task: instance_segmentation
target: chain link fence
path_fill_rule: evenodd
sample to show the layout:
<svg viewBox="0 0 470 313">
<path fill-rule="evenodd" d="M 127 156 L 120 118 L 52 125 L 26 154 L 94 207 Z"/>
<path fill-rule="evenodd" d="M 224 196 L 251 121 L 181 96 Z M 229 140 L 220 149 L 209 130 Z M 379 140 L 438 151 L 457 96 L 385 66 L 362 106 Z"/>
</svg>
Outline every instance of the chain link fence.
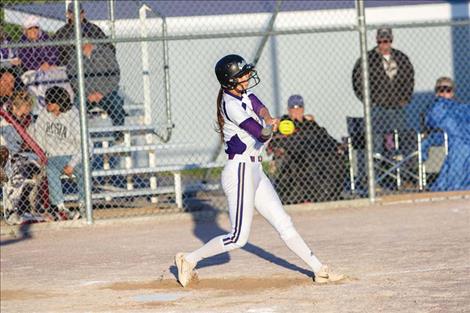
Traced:
<svg viewBox="0 0 470 313">
<path fill-rule="evenodd" d="M 76 38 L 73 5 L 68 1 L 21 1 L 7 0 L 2 3 L 1 39 L 2 163 L 2 203 L 4 220 L 12 224 L 31 221 L 91 218 L 86 203 L 90 198 L 95 218 L 101 218 L 182 211 L 225 210 L 226 202 L 220 183 L 220 174 L 227 157 L 216 130 L 216 99 L 219 86 L 214 74 L 214 65 L 223 55 L 235 53 L 256 64 L 261 81 L 255 92 L 273 114 L 281 117 L 281 127 L 267 147 L 264 166 L 284 204 L 345 200 L 369 196 L 365 134 L 363 78 L 355 2 L 349 1 L 80 1 L 76 15 L 80 17 L 81 38 Z M 410 3 L 401 1 L 400 5 L 371 2 L 366 12 L 369 83 L 375 192 L 380 195 L 414 192 L 469 189 L 470 77 L 469 59 L 470 43 L 469 9 L 466 3 Z M 75 40 L 80 42 L 82 58 L 77 58 Z M 445 76 L 452 79 L 436 85 L 437 78 Z M 418 10 L 429 12 L 418 19 Z M 80 87 L 85 101 L 80 104 Z"/>
</svg>

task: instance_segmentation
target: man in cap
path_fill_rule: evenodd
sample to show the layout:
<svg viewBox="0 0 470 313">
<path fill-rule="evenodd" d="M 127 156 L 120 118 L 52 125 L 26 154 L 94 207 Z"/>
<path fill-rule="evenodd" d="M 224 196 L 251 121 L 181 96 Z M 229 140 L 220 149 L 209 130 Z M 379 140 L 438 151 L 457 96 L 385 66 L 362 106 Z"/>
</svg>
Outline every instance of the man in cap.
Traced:
<svg viewBox="0 0 470 313">
<path fill-rule="evenodd" d="M 287 104 L 288 114 L 282 116 L 278 131 L 270 142 L 268 148 L 268 153 L 273 153 L 272 171 L 275 177 L 275 185 L 282 202 L 286 204 L 323 201 L 336 199 L 342 191 L 343 172 L 344 166 L 338 143 L 334 138 L 329 135 L 325 128 L 319 126 L 312 115 L 304 114 L 304 101 L 301 95 L 296 94 L 289 97 Z"/>
<path fill-rule="evenodd" d="M 83 38 L 98 39 L 102 39 L 106 38 L 105 33 L 96 24 L 92 23 L 86 19 L 85 15 L 85 11 L 80 3 L 79 4 L 81 29 Z M 75 38 L 74 27 L 74 21 L 73 4 L 72 2 L 68 4 L 66 14 L 66 24 L 63 26 L 55 33 L 54 38 L 56 40 L 66 40 Z M 60 46 L 59 51 L 59 65 L 66 66 L 68 61 L 71 58 L 75 57 L 74 51 L 74 45 L 68 46 Z M 108 45 L 112 50 L 115 54 L 115 47 L 110 43 L 104 45 Z"/>
<path fill-rule="evenodd" d="M 392 48 L 394 37 L 391 28 L 383 27 L 377 30 L 376 37 L 377 46 L 368 51 L 370 97 L 372 109 L 371 110 L 373 141 L 373 152 L 384 155 L 386 149 L 391 150 L 390 142 L 393 142 L 393 135 L 395 130 L 402 136 L 407 128 L 406 123 L 406 118 L 404 109 L 411 100 L 414 87 L 414 69 L 407 55 L 400 50 Z M 360 57 L 355 64 L 352 74 L 352 83 L 355 94 L 359 100 L 364 101 L 363 88 L 363 81 L 361 63 Z M 365 174 L 365 169 L 359 169 L 359 175 Z M 406 149 L 406 144 L 402 142 L 401 147 Z"/>
<path fill-rule="evenodd" d="M 79 3 L 80 17 L 80 23 L 82 31 L 82 37 L 85 42 L 82 47 L 83 51 L 83 63 L 85 83 L 85 96 L 87 100 L 87 110 L 98 107 L 106 111 L 112 122 L 113 126 L 122 126 L 125 122 L 124 100 L 119 94 L 120 68 L 116 57 L 115 48 L 111 43 L 97 44 L 91 42 L 87 42 L 87 40 L 107 38 L 104 32 L 96 25 L 88 21 L 85 17 L 85 11 Z M 77 65 L 74 46 L 62 46 L 60 57 L 60 64 L 66 66 L 69 79 L 76 94 L 78 93 L 78 80 Z M 74 38 L 74 32 L 73 3 L 70 3 L 67 8 L 67 24 L 60 28 L 55 35 L 55 39 L 69 39 Z M 125 135 L 121 132 L 116 132 L 115 137 L 115 143 L 122 143 Z"/>
<path fill-rule="evenodd" d="M 18 49 L 18 53 L 19 63 L 14 65 L 22 64 L 25 70 L 41 70 L 45 71 L 48 70 L 57 63 L 57 49 L 53 46 L 38 46 L 34 47 L 23 47 Z M 49 36 L 40 29 L 39 20 L 36 16 L 28 16 L 23 23 L 23 27 L 24 33 L 20 39 L 20 43 L 33 43 L 46 41 L 50 40 Z"/>
</svg>

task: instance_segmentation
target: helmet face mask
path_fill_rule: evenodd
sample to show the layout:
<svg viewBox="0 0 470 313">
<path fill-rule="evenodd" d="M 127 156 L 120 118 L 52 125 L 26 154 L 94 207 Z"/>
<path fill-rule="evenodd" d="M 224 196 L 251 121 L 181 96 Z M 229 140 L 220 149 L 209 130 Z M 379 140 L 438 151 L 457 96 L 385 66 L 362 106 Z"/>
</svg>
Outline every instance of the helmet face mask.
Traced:
<svg viewBox="0 0 470 313">
<path fill-rule="evenodd" d="M 254 66 L 253 64 L 247 64 L 245 60 L 241 56 L 237 55 L 227 55 L 218 61 L 215 67 L 215 72 L 218 80 L 220 84 L 223 89 L 233 90 L 241 83 L 254 79 L 254 83 L 243 90 L 249 89 L 257 85 L 260 81 Z M 247 73 L 251 73 L 249 77 L 246 81 L 240 82 L 237 80 L 241 77 L 245 76 Z"/>
</svg>

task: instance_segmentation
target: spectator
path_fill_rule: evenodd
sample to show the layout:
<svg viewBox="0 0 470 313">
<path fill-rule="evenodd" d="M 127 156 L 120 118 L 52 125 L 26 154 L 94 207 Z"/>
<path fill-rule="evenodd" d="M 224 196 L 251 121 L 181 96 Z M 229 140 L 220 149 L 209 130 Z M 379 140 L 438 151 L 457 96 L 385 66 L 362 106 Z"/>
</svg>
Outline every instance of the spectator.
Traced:
<svg viewBox="0 0 470 313">
<path fill-rule="evenodd" d="M 7 162 L 9 155 L 9 150 L 5 147 L 7 146 L 0 145 L 0 187 L 3 187 L 4 183 L 9 181 L 6 173 L 5 170 L 5 166 Z"/>
<path fill-rule="evenodd" d="M 4 47 L 4 45 L 10 44 L 12 43 L 12 39 L 4 32 L 3 27 L 4 26 L 0 26 L 0 42 L 2 47 L 0 49 L 0 55 L 1 67 L 12 67 L 15 65 L 19 64 L 19 59 L 17 56 L 15 49 Z"/>
<path fill-rule="evenodd" d="M 48 89 L 45 96 L 46 108 L 40 112 L 36 121 L 29 130 L 32 135 L 48 155 L 48 162 L 46 168 L 49 190 L 50 201 L 54 211 L 65 214 L 67 218 L 75 219 L 85 212 L 71 212 L 65 208 L 61 177 L 64 174 L 70 177 L 75 176 L 79 191 L 80 200 L 83 200 L 83 183 L 81 165 L 80 140 L 79 115 L 78 109 L 72 104 L 69 94 L 63 87 L 55 86 Z M 80 210 L 84 207 L 80 205 Z"/>
<path fill-rule="evenodd" d="M 274 136 L 268 147 L 268 152 L 273 154 L 275 181 L 276 190 L 284 204 L 295 203 L 324 201 L 337 199 L 342 191 L 345 172 L 344 157 L 337 141 L 329 135 L 325 128 L 319 126 L 315 121 L 312 115 L 304 115 L 304 99 L 299 95 L 292 95 L 288 100 L 288 114 L 281 117 L 279 131 Z"/>
<path fill-rule="evenodd" d="M 3 107 L 6 103 L 10 101 L 15 89 L 15 81 L 16 81 L 14 73 L 11 69 L 5 68 L 1 68 L 0 71 L 0 106 Z"/>
<path fill-rule="evenodd" d="M 441 168 L 438 178 L 430 187 L 432 191 L 470 190 L 470 104 L 461 104 L 455 100 L 455 85 L 452 79 L 448 77 L 441 77 L 436 81 L 435 88 L 436 100 L 427 113 L 426 120 L 427 126 L 434 130 L 439 129 L 447 133 L 448 137 L 448 154 Z M 442 132 L 433 132 L 423 141 L 423 159 L 427 159 L 427 150 L 433 145 L 441 145 L 445 142 Z"/>
<path fill-rule="evenodd" d="M 50 46 L 36 46 L 34 47 L 24 47 L 18 49 L 18 56 L 21 64 L 24 66 L 25 70 L 46 71 L 57 64 L 57 51 L 56 47 Z M 38 17 L 33 16 L 29 16 L 25 21 L 23 25 L 24 33 L 20 39 L 20 43 L 32 43 L 45 42 L 50 40 L 48 35 L 40 29 Z"/>
<path fill-rule="evenodd" d="M 383 155 L 387 151 L 393 151 L 393 142 L 394 130 L 397 130 L 399 134 L 404 134 L 407 128 L 406 123 L 405 108 L 411 100 L 414 87 L 414 69 L 407 55 L 400 50 L 392 48 L 392 44 L 394 39 L 391 28 L 378 28 L 376 35 L 377 46 L 370 50 L 367 55 L 369 64 L 371 111 L 373 142 L 373 152 Z M 363 81 L 361 63 L 360 57 L 355 64 L 352 74 L 352 82 L 354 91 L 358 99 L 364 101 L 363 90 Z M 365 176 L 365 168 L 359 168 L 359 176 Z M 400 147 L 409 149 L 407 143 L 401 142 Z"/>
<path fill-rule="evenodd" d="M 38 210 L 40 205 L 39 197 L 36 197 L 40 180 L 38 177 L 41 172 L 40 163 L 37 162 L 40 156 L 44 161 L 45 155 L 27 134 L 25 129 L 31 122 L 31 117 L 30 113 L 33 105 L 33 101 L 30 95 L 24 91 L 14 93 L 11 101 L 7 105 L 6 110 L 0 109 L 2 118 L 0 123 L 1 133 L 0 139 L 1 143 L 7 150 L 8 154 L 2 156 L 9 156 L 8 161 L 4 159 L 1 161 L 7 165 L 6 172 L 6 176 L 9 177 L 6 186 L 6 203 L 7 221 L 11 223 L 18 223 L 27 217 L 29 219 L 34 211 Z M 36 154 L 28 152 L 26 148 L 31 148 Z"/>
<path fill-rule="evenodd" d="M 13 68 L 2 67 L 0 70 L 0 106 L 3 107 L 6 103 L 10 101 L 15 91 L 21 91 L 24 89 L 24 85 L 19 76 L 17 71 Z"/>
<path fill-rule="evenodd" d="M 88 21 L 85 16 L 85 12 L 81 4 L 79 4 L 80 16 L 81 29 L 83 38 L 100 39 L 106 38 L 105 33 L 96 25 Z M 75 39 L 74 26 L 73 3 L 69 3 L 66 13 L 67 23 L 63 26 L 55 33 L 54 38 L 56 40 L 62 40 Z M 72 45 L 65 46 L 59 46 L 59 65 L 63 66 L 67 66 L 68 61 L 75 58 L 75 47 Z M 115 54 L 115 47 L 110 43 L 105 45 Z"/>
<path fill-rule="evenodd" d="M 120 77 L 120 70 L 119 65 L 113 52 L 108 45 L 97 45 L 90 43 L 83 44 L 83 63 L 85 82 L 85 93 L 87 101 L 87 110 L 97 106 L 105 110 L 112 121 L 113 126 L 122 126 L 125 122 L 124 102 L 118 93 Z M 75 58 L 72 58 L 67 65 L 67 72 L 70 80 L 75 91 L 78 91 L 77 67 Z M 122 142 L 124 137 L 122 132 L 117 132 L 115 137 L 116 143 Z"/>
</svg>

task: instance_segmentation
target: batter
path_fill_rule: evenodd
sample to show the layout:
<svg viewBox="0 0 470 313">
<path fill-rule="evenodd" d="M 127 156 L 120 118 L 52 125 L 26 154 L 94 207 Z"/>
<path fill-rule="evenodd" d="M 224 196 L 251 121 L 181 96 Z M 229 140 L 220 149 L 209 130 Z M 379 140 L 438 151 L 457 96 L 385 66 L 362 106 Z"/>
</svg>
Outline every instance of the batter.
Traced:
<svg viewBox="0 0 470 313">
<path fill-rule="evenodd" d="M 222 186 L 228 200 L 229 213 L 232 229 L 230 233 L 213 238 L 202 247 L 190 253 L 178 253 L 175 257 L 175 262 L 178 269 L 178 280 L 183 287 L 187 286 L 195 274 L 194 269 L 199 261 L 206 258 L 242 247 L 247 243 L 252 222 L 254 207 L 276 229 L 287 246 L 307 264 L 314 273 L 313 280 L 320 283 L 341 280 L 343 276 L 332 272 L 327 265 L 323 265 L 312 252 L 293 226 L 290 216 L 284 210 L 280 200 L 273 186 L 263 171 L 261 154 L 273 131 L 277 130 L 279 119 L 272 117 L 267 109 L 262 103 L 249 89 L 257 85 L 259 81 L 254 65 L 248 64 L 240 55 L 227 55 L 218 61 L 215 68 L 217 78 L 221 86 L 217 100 L 217 118 L 221 138 L 224 142 L 228 161 L 225 166 L 221 178 Z"/>
</svg>

